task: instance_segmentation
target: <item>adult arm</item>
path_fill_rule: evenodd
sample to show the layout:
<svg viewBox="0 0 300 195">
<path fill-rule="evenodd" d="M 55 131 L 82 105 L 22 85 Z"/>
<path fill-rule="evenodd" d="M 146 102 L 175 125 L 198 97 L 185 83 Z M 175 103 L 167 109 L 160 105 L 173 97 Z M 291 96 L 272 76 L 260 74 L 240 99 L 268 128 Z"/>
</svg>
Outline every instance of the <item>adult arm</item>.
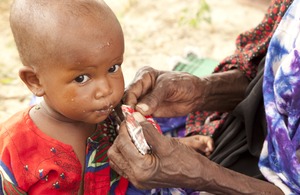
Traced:
<svg viewBox="0 0 300 195">
<path fill-rule="evenodd" d="M 188 73 L 171 71 L 160 71 L 147 66 L 138 71 L 133 82 L 126 90 L 124 97 L 124 103 L 134 107 L 138 111 L 145 115 L 149 115 L 151 114 L 156 117 L 162 117 L 181 116 L 197 110 L 216 111 L 230 111 L 244 98 L 245 90 L 249 83 L 249 82 L 242 72 L 236 69 L 220 73 L 215 73 L 205 77 L 198 77 Z"/>
<path fill-rule="evenodd" d="M 279 194 L 283 194 L 281 190 L 272 184 L 267 182 L 252 178 L 225 168 L 211 161 L 204 156 L 173 138 L 164 136 L 157 132 L 153 125 L 145 121 L 140 123 L 144 130 L 144 134 L 147 141 L 152 147 L 152 154 L 142 155 L 137 151 L 128 134 L 124 123 L 121 124 L 119 135 L 107 153 L 110 160 L 110 166 L 114 169 L 121 175 L 129 179 L 130 182 L 138 188 L 142 189 L 165 188 L 186 188 L 196 190 L 204 191 L 216 194 L 270 194 L 274 195 Z"/>
</svg>

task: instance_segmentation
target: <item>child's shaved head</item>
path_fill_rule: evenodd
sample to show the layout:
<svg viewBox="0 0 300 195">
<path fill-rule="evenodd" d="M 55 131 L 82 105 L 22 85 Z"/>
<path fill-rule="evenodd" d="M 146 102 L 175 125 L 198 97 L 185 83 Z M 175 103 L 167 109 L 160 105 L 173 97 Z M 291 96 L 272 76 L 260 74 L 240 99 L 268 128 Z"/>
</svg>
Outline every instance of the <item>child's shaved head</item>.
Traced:
<svg viewBox="0 0 300 195">
<path fill-rule="evenodd" d="M 62 48 L 70 49 L 71 45 L 67 46 L 62 37 L 70 35 L 76 37 L 77 30 L 81 30 L 87 36 L 94 32 L 89 32 L 88 28 L 92 25 L 97 25 L 100 29 L 103 25 L 106 29 L 105 32 L 97 31 L 99 34 L 108 32 L 107 28 L 108 26 L 115 30 L 119 30 L 119 24 L 114 14 L 108 6 L 103 1 L 99 0 L 37 0 L 15 0 L 11 7 L 10 23 L 11 27 L 22 63 L 26 66 L 36 66 L 45 63 L 57 60 L 64 52 Z M 76 40 L 80 42 L 82 40 Z"/>
</svg>

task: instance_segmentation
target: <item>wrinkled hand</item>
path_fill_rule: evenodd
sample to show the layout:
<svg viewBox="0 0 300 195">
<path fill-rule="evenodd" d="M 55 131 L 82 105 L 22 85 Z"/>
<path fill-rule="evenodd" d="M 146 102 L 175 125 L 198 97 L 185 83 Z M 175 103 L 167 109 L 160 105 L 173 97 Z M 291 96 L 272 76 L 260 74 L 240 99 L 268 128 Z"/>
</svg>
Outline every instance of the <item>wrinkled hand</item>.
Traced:
<svg viewBox="0 0 300 195">
<path fill-rule="evenodd" d="M 159 71 L 150 67 L 144 67 L 138 71 L 132 84 L 127 88 L 123 99 L 124 103 L 133 107 L 144 115 L 151 115 L 155 117 L 167 117 L 182 116 L 187 114 L 196 109 L 201 104 L 203 92 L 205 84 L 201 79 L 193 75 L 187 73 L 171 71 Z M 201 88 L 201 83 L 203 84 Z"/>
<path fill-rule="evenodd" d="M 144 134 L 147 141 L 152 147 L 152 154 L 148 154 L 144 155 L 140 154 L 132 142 L 126 128 L 125 121 L 121 124 L 118 137 L 108 151 L 108 156 L 111 168 L 117 171 L 122 176 L 126 178 L 136 187 L 140 189 L 167 188 L 185 188 L 209 192 L 215 194 L 230 194 L 234 195 L 247 194 L 268 194 L 272 195 L 279 194 L 283 194 L 279 188 L 270 183 L 243 175 L 220 166 L 212 162 L 207 158 L 189 147 L 179 142 L 178 139 L 164 136 L 157 131 L 151 123 L 145 121 L 140 123 L 143 129 Z"/>
<path fill-rule="evenodd" d="M 119 134 L 114 143 L 108 151 L 108 156 L 110 160 L 110 166 L 124 177 L 129 179 L 137 188 L 144 189 L 150 189 L 160 187 L 186 187 L 190 185 L 184 182 L 188 181 L 187 176 L 192 176 L 189 174 L 185 175 L 179 170 L 183 169 L 190 170 L 190 167 L 193 167 L 195 162 L 195 156 L 201 156 L 201 155 L 189 147 L 181 143 L 176 139 L 164 136 L 155 129 L 151 123 L 147 122 L 142 122 L 141 124 L 143 128 L 145 137 L 147 141 L 152 147 L 152 154 L 148 154 L 144 155 L 140 154 L 133 144 L 127 132 L 124 122 L 120 126 Z"/>
</svg>

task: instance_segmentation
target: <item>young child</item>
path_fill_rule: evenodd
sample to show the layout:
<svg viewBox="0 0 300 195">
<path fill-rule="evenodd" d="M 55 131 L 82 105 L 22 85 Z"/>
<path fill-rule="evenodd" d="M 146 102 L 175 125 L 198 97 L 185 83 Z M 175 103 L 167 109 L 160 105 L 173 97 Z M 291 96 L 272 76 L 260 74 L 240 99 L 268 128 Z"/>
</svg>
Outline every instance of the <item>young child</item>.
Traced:
<svg viewBox="0 0 300 195">
<path fill-rule="evenodd" d="M 123 61 L 124 41 L 122 30 L 116 17 L 109 7 L 102 1 L 92 0 L 51 0 L 15 0 L 12 5 L 10 19 L 11 27 L 23 66 L 19 72 L 19 76 L 33 94 L 44 98 L 42 102 L 17 113 L 0 126 L 0 193 L 5 194 L 122 194 L 128 193 L 128 181 L 115 173 L 109 166 L 106 153 L 116 135 L 117 123 L 111 112 L 121 101 L 124 90 L 124 81 L 121 66 Z"/>
</svg>

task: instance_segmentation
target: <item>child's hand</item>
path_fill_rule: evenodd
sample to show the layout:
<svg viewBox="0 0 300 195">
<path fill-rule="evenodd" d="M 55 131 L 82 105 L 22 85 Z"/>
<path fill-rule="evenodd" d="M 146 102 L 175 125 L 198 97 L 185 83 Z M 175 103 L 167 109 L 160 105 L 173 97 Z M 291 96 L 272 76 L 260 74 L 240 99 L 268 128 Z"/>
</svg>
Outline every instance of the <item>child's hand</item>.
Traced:
<svg viewBox="0 0 300 195">
<path fill-rule="evenodd" d="M 180 142 L 188 146 L 193 148 L 195 150 L 199 152 L 203 153 L 207 156 L 209 156 L 212 152 L 214 148 L 214 145 L 213 140 L 211 137 L 202 135 L 195 135 L 187 137 L 179 138 L 178 138 Z"/>
</svg>

